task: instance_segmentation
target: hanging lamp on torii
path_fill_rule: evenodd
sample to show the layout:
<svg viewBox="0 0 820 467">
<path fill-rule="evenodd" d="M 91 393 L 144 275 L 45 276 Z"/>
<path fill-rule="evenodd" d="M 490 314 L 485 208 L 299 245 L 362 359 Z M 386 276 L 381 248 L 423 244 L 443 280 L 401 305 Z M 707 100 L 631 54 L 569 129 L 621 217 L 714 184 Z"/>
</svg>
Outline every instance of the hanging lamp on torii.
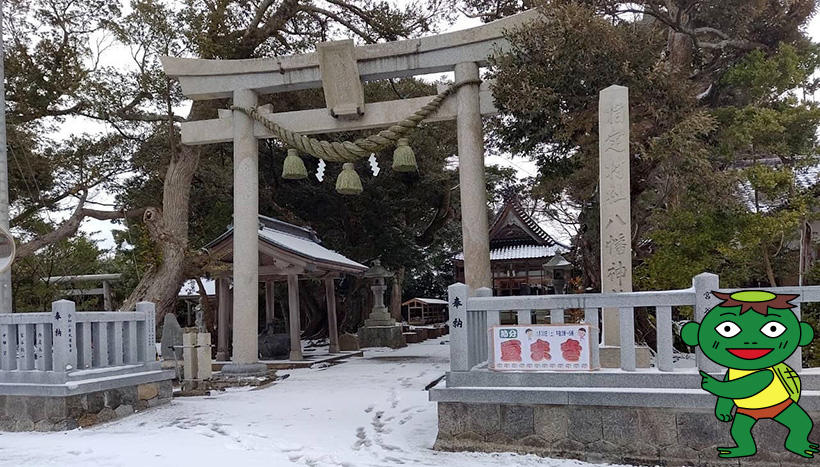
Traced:
<svg viewBox="0 0 820 467">
<path fill-rule="evenodd" d="M 398 168 L 410 165 L 404 133 L 391 127 L 408 125 L 401 123 L 428 106 L 429 112 L 415 123 L 457 119 L 458 151 L 466 282 L 472 289 L 491 286 L 487 229 L 487 197 L 484 173 L 484 149 L 481 116 L 496 113 L 489 87 L 479 83 L 479 67 L 486 65 L 490 55 L 509 46 L 503 33 L 538 17 L 537 12 L 533 10 L 470 29 L 422 38 L 354 47 L 350 40 L 317 45 L 317 52 L 284 57 L 238 60 L 209 60 L 162 57 L 165 73 L 179 80 L 184 96 L 196 100 L 232 98 L 232 109 L 221 110 L 217 119 L 181 123 L 183 144 L 196 145 L 234 141 L 234 296 L 233 367 L 227 371 L 250 372 L 259 371 L 256 332 L 258 266 L 256 249 L 258 201 L 258 139 L 280 137 L 284 128 L 305 144 L 294 149 L 333 149 L 335 144 L 303 140 L 310 135 L 387 127 L 394 135 L 383 135 L 386 145 L 395 144 Z M 363 101 L 362 82 L 454 71 L 455 83 L 437 95 L 368 104 Z M 268 106 L 257 106 L 258 95 L 276 93 L 324 87 L 327 108 L 275 113 Z M 355 160 L 344 160 L 344 171 L 352 178 Z M 300 176 L 298 164 L 291 158 L 293 169 L 287 176 Z M 359 191 L 357 187 L 341 186 L 351 192 Z M 343 144 L 345 150 L 355 152 L 356 148 Z"/>
</svg>

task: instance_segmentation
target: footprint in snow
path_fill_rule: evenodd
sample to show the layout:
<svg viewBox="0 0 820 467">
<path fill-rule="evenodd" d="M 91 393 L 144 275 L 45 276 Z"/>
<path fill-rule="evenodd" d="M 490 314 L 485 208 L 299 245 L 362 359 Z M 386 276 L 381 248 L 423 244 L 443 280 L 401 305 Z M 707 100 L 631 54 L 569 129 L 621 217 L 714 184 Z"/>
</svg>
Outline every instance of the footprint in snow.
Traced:
<svg viewBox="0 0 820 467">
<path fill-rule="evenodd" d="M 372 445 L 372 443 L 367 437 L 364 427 L 358 427 L 356 434 L 357 441 L 353 444 L 352 448 L 355 450 L 360 450 L 363 446 L 368 447 Z"/>
</svg>

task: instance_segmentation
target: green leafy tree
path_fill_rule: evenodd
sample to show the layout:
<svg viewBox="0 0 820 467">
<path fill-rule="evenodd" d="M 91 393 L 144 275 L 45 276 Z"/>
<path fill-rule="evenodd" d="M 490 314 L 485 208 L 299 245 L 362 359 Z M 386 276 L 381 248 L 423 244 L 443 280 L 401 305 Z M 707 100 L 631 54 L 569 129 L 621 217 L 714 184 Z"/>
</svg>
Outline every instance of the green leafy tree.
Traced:
<svg viewBox="0 0 820 467">
<path fill-rule="evenodd" d="M 630 89 L 632 237 L 636 286 L 646 289 L 689 286 L 693 274 L 707 270 L 720 274 L 727 286 L 763 282 L 773 285 L 791 275 L 789 246 L 800 222 L 811 211 L 811 198 L 795 185 L 794 172 L 814 163 L 819 115 L 817 105 L 801 100 L 796 89 L 815 90 L 812 75 L 818 64 L 818 47 L 809 41 L 802 28 L 814 10 L 814 1 L 781 3 L 736 1 L 632 1 L 543 1 L 542 19 L 509 34 L 513 49 L 494 58 L 495 97 L 502 114 L 493 127 L 494 143 L 535 160 L 540 169 L 535 192 L 548 203 L 566 197 L 579 208 L 579 233 L 574 240 L 576 261 L 584 267 L 585 285 L 599 288 L 598 155 L 597 114 L 598 91 L 616 83 Z"/>
</svg>

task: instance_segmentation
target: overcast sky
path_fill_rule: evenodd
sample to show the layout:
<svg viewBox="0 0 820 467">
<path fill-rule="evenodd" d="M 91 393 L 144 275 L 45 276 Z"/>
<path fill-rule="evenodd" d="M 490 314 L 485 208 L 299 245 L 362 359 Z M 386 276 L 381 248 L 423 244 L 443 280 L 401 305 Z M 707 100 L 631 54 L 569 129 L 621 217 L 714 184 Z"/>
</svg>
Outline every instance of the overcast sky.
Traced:
<svg viewBox="0 0 820 467">
<path fill-rule="evenodd" d="M 111 248 L 114 246 L 111 228 L 122 228 L 109 222 L 92 219 L 88 219 L 81 225 L 81 230 L 90 234 L 97 240 L 102 248 Z M 76 134 L 99 131 L 105 132 L 114 130 L 96 122 L 91 122 L 84 119 L 73 119 L 65 123 L 59 132 L 52 136 L 56 138 L 69 138 Z M 522 178 L 536 175 L 537 169 L 533 163 L 523 158 L 510 159 L 506 157 L 492 156 L 486 159 L 487 165 L 492 164 L 514 167 Z M 128 66 L 129 60 L 128 55 L 116 50 L 109 50 L 103 57 L 105 64 L 121 66 Z M 476 26 L 480 24 L 479 20 L 462 17 L 451 27 L 446 31 L 452 31 Z M 820 18 L 815 17 L 808 26 L 809 33 L 815 42 L 820 39 Z M 103 203 L 112 203 L 112 197 L 105 192 L 99 191 L 92 194 L 91 200 Z M 64 218 L 69 214 L 69 210 L 59 213 L 53 213 L 52 219 Z M 561 238 L 566 241 L 566 235 L 554 229 L 548 229 Z M 334 181 L 326 179 L 324 183 L 331 183 Z M 184 113 L 184 109 L 179 110 Z"/>
</svg>

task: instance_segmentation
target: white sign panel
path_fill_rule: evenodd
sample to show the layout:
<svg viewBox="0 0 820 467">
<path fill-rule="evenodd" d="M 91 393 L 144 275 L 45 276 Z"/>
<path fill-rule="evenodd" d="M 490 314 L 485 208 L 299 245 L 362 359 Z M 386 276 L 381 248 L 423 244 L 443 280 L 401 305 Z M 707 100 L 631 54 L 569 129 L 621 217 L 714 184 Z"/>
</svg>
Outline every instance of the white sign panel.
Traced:
<svg viewBox="0 0 820 467">
<path fill-rule="evenodd" d="M 590 371 L 590 361 L 589 324 L 557 324 L 555 325 L 497 326 L 490 328 L 491 351 L 488 365 L 490 370 L 503 371 Z"/>
</svg>

